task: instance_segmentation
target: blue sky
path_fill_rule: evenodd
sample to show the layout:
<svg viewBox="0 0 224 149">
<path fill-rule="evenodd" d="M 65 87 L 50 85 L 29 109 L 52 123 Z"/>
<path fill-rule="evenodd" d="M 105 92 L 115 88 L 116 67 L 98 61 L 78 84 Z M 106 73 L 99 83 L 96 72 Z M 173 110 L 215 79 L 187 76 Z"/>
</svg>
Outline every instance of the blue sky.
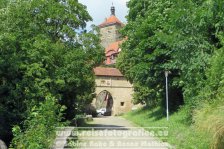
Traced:
<svg viewBox="0 0 224 149">
<path fill-rule="evenodd" d="M 110 9 L 112 5 L 112 2 L 115 7 L 115 15 L 124 23 L 126 23 L 126 19 L 125 17 L 128 13 L 128 9 L 126 6 L 126 2 L 129 0 L 79 0 L 79 2 L 87 6 L 87 9 L 90 15 L 92 16 L 93 20 L 92 22 L 88 22 L 87 27 L 88 30 L 90 28 L 88 27 L 92 24 L 98 25 L 104 21 L 106 17 L 107 19 L 110 15 L 111 14 Z"/>
</svg>

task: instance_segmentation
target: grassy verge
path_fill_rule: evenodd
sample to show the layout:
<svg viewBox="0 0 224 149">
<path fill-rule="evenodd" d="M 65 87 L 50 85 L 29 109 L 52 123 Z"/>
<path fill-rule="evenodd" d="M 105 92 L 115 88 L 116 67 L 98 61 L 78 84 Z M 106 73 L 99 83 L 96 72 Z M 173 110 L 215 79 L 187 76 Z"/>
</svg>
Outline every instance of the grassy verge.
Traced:
<svg viewBox="0 0 224 149">
<path fill-rule="evenodd" d="M 160 114 L 162 113 L 160 109 L 156 108 L 154 109 L 141 109 L 127 113 L 123 117 L 129 120 L 142 127 L 168 127 L 168 130 L 169 134 L 167 139 L 170 144 L 178 149 L 206 149 L 210 148 L 211 139 L 211 135 L 203 131 L 201 131 L 197 129 L 191 124 L 186 123 L 186 112 L 185 110 L 181 110 L 178 112 L 171 115 L 169 121 L 167 122 L 166 118 L 162 115 Z"/>
</svg>

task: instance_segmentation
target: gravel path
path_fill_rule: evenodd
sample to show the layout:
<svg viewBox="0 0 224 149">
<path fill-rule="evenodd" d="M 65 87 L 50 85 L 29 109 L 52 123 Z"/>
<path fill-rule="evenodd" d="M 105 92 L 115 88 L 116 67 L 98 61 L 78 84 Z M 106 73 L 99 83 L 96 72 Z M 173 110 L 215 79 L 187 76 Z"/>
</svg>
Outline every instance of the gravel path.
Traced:
<svg viewBox="0 0 224 149">
<path fill-rule="evenodd" d="M 160 141 L 158 138 L 159 137 L 165 141 L 168 134 L 166 128 L 143 128 L 137 127 L 133 124 L 127 120 L 121 117 L 116 117 L 110 116 L 112 117 L 102 117 L 94 118 L 93 122 L 89 123 L 87 128 L 83 128 L 81 131 L 77 131 L 79 140 L 76 142 L 75 147 L 81 149 L 166 149 L 171 148 L 168 143 Z M 144 130 L 148 129 L 148 131 Z"/>
</svg>

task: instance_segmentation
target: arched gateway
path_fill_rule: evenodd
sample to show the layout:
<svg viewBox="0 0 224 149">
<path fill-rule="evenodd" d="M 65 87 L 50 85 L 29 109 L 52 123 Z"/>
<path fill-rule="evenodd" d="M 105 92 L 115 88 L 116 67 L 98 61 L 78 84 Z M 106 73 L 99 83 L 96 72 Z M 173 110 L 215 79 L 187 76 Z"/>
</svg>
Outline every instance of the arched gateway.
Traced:
<svg viewBox="0 0 224 149">
<path fill-rule="evenodd" d="M 111 94 L 111 93 L 106 90 L 102 91 L 96 96 L 96 99 L 95 106 L 97 110 L 101 109 L 105 109 L 106 111 L 107 112 L 103 114 L 106 115 L 111 115 L 112 113 L 113 102 L 113 98 Z"/>
<path fill-rule="evenodd" d="M 124 77 L 117 68 L 113 68 L 95 67 L 94 71 L 96 78 L 95 80 L 96 84 L 96 99 L 94 99 L 92 104 L 97 110 L 101 108 L 107 108 L 108 111 L 111 111 L 111 115 L 118 115 L 127 112 L 131 110 L 133 106 L 132 101 L 133 87 Z"/>
</svg>

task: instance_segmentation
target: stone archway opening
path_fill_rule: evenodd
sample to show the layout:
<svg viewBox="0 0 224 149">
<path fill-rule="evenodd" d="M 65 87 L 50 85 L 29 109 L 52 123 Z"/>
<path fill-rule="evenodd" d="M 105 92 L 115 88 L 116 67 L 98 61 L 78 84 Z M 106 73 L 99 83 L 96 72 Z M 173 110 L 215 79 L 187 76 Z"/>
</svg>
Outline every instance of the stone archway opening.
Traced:
<svg viewBox="0 0 224 149">
<path fill-rule="evenodd" d="M 98 113 L 100 113 L 101 110 L 103 112 L 100 114 L 107 116 L 111 116 L 112 112 L 113 104 L 113 98 L 111 94 L 111 93 L 106 90 L 102 91 L 97 95 L 96 100 L 95 107 L 96 105 L 96 110 L 99 111 Z"/>
</svg>

